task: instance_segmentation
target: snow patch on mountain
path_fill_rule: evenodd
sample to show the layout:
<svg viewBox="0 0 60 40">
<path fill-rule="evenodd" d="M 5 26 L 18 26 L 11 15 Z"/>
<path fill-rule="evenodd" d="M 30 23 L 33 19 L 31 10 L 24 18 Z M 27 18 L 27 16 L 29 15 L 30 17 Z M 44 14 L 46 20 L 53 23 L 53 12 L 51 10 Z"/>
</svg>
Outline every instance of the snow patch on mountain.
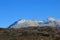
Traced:
<svg viewBox="0 0 60 40">
<path fill-rule="evenodd" d="M 52 22 L 56 20 L 52 17 L 48 17 L 48 21 L 52 21 Z"/>
</svg>

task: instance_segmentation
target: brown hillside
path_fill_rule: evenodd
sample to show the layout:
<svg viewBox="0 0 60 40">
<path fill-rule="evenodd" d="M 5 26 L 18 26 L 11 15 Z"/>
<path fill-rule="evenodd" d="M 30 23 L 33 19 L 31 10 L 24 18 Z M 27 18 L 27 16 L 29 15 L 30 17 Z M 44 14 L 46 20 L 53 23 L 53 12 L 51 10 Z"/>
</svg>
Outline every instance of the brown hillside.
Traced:
<svg viewBox="0 0 60 40">
<path fill-rule="evenodd" d="M 50 27 L 47 26 L 43 27 L 34 27 L 22 28 L 16 29 L 10 28 L 12 29 L 4 28 L 0 28 L 0 40 L 60 40 L 60 28 Z"/>
</svg>

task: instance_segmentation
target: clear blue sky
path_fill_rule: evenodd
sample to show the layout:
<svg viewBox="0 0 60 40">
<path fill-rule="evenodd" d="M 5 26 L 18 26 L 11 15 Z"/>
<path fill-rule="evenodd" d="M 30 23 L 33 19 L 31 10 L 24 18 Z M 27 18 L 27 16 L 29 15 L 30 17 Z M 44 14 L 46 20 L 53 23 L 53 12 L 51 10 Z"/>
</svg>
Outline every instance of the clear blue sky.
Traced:
<svg viewBox="0 0 60 40">
<path fill-rule="evenodd" d="M 0 27 L 7 27 L 14 22 L 19 19 L 25 19 L 30 20 L 28 19 L 32 20 L 31 19 L 41 20 L 45 19 L 49 16 L 52 16 L 59 19 L 60 17 L 60 0 L 0 0 Z M 35 18 L 34 19 L 34 17 L 35 17 Z"/>
</svg>

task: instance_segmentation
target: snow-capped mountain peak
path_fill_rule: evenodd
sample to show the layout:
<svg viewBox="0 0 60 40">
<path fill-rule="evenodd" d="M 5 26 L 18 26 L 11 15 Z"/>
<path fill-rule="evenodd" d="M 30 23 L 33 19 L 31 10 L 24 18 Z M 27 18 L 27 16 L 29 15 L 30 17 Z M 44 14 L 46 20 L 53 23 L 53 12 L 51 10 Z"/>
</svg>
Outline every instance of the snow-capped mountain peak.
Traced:
<svg viewBox="0 0 60 40">
<path fill-rule="evenodd" d="M 60 26 L 60 19 L 59 21 L 54 19 L 53 17 L 49 17 L 48 20 L 40 21 L 42 20 L 36 21 L 38 20 L 29 20 L 21 19 L 15 22 L 7 28 L 22 28 L 32 26 L 30 27 L 35 26 L 50 26 L 57 27 L 57 25 Z"/>
<path fill-rule="evenodd" d="M 18 24 L 23 23 L 27 20 L 21 19 L 23 20 L 19 20 L 18 23 Z"/>
<path fill-rule="evenodd" d="M 23 20 L 19 20 L 15 22 L 11 25 L 10 24 L 9 28 L 21 28 L 31 26 L 38 26 L 38 24 L 39 26 L 38 21 L 31 20 L 27 20 L 21 19 Z"/>
</svg>

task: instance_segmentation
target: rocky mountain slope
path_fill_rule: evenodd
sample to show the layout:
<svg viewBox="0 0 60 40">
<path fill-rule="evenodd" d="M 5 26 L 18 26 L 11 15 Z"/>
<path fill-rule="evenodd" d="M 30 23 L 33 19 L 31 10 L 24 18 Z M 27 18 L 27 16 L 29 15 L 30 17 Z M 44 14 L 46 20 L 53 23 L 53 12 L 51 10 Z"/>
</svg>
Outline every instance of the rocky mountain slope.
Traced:
<svg viewBox="0 0 60 40">
<path fill-rule="evenodd" d="M 0 28 L 0 40 L 60 40 L 60 28 L 53 27 L 49 26 L 39 27 L 40 26 L 37 27 L 33 26 L 35 27 L 31 27 L 21 28 L 8 28 L 10 29 L 6 28 Z"/>
</svg>

